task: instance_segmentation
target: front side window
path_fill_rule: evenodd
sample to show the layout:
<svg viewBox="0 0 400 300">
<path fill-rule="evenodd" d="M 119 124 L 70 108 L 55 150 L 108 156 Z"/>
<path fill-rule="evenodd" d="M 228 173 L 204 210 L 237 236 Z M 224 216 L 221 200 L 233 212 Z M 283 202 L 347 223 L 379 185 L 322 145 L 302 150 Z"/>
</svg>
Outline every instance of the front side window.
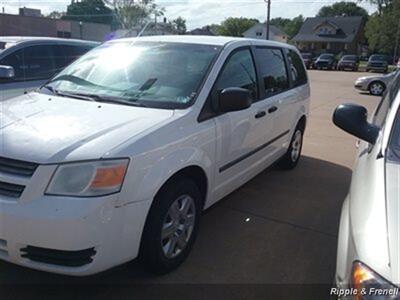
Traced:
<svg viewBox="0 0 400 300">
<path fill-rule="evenodd" d="M 289 83 L 286 66 L 285 59 L 281 49 L 267 48 L 257 48 L 256 51 L 264 84 L 265 92 L 266 96 L 268 97 L 286 90 L 289 88 Z"/>
<path fill-rule="evenodd" d="M 45 45 L 39 45 L 37 46 L 31 46 L 20 49 L 10 54 L 0 61 L 0 65 L 5 65 L 13 67 L 15 72 L 15 76 L 11 81 L 25 81 L 49 79 L 58 71 L 55 65 L 54 55 L 51 46 Z"/>
<path fill-rule="evenodd" d="M 216 83 L 214 90 L 218 94 L 225 89 L 234 87 L 243 88 L 249 90 L 251 93 L 253 100 L 255 100 L 257 96 L 257 80 L 256 73 L 253 60 L 251 53 L 249 49 L 244 49 L 236 52 L 229 58 L 224 67 Z"/>
<path fill-rule="evenodd" d="M 215 46 L 177 43 L 151 42 L 112 42 L 96 48 L 80 58 L 55 77 L 46 87 L 59 93 L 64 93 L 90 96 L 98 99 L 106 97 L 120 104 L 167 108 L 174 108 L 185 107 L 195 99 L 210 67 L 220 48 Z"/>
<path fill-rule="evenodd" d="M 288 59 L 289 61 L 292 80 L 294 86 L 299 86 L 307 83 L 307 75 L 303 62 L 301 58 L 296 52 L 292 50 L 288 50 Z"/>
</svg>

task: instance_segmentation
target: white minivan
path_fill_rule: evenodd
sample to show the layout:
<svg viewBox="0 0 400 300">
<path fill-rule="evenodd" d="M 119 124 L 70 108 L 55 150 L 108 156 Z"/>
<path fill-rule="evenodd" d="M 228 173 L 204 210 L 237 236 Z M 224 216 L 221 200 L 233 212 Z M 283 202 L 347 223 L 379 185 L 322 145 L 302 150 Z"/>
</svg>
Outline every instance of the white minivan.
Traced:
<svg viewBox="0 0 400 300">
<path fill-rule="evenodd" d="M 41 37 L 0 37 L 0 101 L 17 96 L 35 89 L 42 85 L 53 76 L 75 60 L 100 44 L 96 42 L 68 39 Z"/>
<path fill-rule="evenodd" d="M 337 287 L 335 294 L 341 299 L 400 299 L 400 235 L 399 231 L 400 217 L 400 71 L 396 71 L 393 75 L 393 79 L 384 96 L 379 103 L 370 121 L 367 121 L 367 108 L 353 104 L 344 104 L 339 106 L 334 113 L 333 120 L 337 126 L 360 139 L 358 153 L 349 192 L 343 204 L 339 230 L 336 273 L 335 279 Z"/>
<path fill-rule="evenodd" d="M 201 212 L 245 183 L 274 162 L 286 169 L 294 168 L 300 158 L 309 107 L 310 89 L 305 67 L 297 48 L 286 44 L 241 38 L 215 37 L 165 36 L 118 40 L 106 43 L 84 55 L 37 91 L 1 103 L 0 160 L 0 258 L 13 263 L 41 270 L 72 275 L 94 274 L 139 257 L 155 272 L 162 273 L 172 270 L 185 260 L 196 238 Z"/>
</svg>

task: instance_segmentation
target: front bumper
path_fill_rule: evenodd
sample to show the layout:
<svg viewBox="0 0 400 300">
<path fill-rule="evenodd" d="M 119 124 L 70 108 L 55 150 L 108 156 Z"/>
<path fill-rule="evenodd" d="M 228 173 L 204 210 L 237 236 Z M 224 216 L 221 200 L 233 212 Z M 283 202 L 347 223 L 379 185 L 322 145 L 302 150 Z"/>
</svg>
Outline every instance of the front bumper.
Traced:
<svg viewBox="0 0 400 300">
<path fill-rule="evenodd" d="M 354 85 L 355 88 L 361 91 L 368 91 L 368 87 L 369 83 L 368 82 L 360 81 L 356 81 Z"/>
<path fill-rule="evenodd" d="M 69 275 L 82 276 L 94 274 L 105 270 L 133 259 L 137 256 L 140 243 L 140 239 L 148 206 L 147 202 L 138 202 L 118 208 L 115 205 L 118 194 L 112 196 L 93 198 L 80 198 L 45 196 L 35 199 L 26 203 L 12 203 L 0 195 L 0 259 L 23 266 L 45 271 Z"/>
</svg>

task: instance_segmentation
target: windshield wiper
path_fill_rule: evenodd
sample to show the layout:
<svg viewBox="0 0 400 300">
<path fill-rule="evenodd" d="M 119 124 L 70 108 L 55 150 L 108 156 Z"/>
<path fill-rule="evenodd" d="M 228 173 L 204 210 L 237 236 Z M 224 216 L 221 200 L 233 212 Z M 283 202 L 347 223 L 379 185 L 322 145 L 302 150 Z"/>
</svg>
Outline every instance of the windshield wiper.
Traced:
<svg viewBox="0 0 400 300">
<path fill-rule="evenodd" d="M 100 95 L 96 94 L 76 93 L 73 93 L 73 95 L 80 97 L 84 97 L 92 100 L 92 101 L 108 103 L 113 103 L 126 105 L 133 106 L 143 107 L 147 107 L 147 106 L 140 102 L 134 102 L 115 97 L 105 96 Z"/>
</svg>

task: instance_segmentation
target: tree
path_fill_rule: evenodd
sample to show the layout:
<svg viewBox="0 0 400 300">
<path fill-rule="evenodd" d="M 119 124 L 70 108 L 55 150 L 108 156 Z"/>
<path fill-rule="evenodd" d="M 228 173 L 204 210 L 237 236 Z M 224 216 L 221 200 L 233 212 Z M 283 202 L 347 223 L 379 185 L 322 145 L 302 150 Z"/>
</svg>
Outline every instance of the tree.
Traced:
<svg viewBox="0 0 400 300">
<path fill-rule="evenodd" d="M 368 12 L 363 8 L 352 2 L 347 2 L 343 1 L 341 2 L 337 2 L 330 6 L 325 6 L 320 9 L 317 15 L 319 17 L 339 17 L 360 16 L 366 18 L 368 17 Z"/>
<path fill-rule="evenodd" d="M 240 17 L 242 18 L 233 18 L 231 17 L 222 22 L 219 28 L 218 29 L 218 34 L 220 35 L 227 36 L 242 37 L 242 34 L 247 30 L 259 22 L 257 19 L 251 19 Z"/>
<path fill-rule="evenodd" d="M 68 4 L 66 15 L 62 17 L 62 19 L 78 21 L 87 22 L 99 23 L 110 24 L 113 22 L 113 14 L 112 10 L 105 6 L 104 2 L 101 0 L 83 0 L 79 2 L 72 2 L 69 6 Z"/>
<path fill-rule="evenodd" d="M 113 8 L 117 19 L 120 25 L 124 29 L 131 29 L 134 27 L 142 27 L 149 21 L 151 16 L 158 17 L 164 15 L 165 9 L 155 4 L 154 0 L 104 0 L 106 4 Z"/>
<path fill-rule="evenodd" d="M 304 22 L 304 18 L 301 14 L 299 16 L 292 19 L 280 18 L 275 18 L 271 20 L 271 25 L 273 25 L 279 28 L 287 34 L 290 39 L 294 37 L 299 31 Z"/>
<path fill-rule="evenodd" d="M 66 13 L 64 12 L 54 11 L 45 16 L 48 18 L 55 19 L 60 19 L 64 16 L 65 16 Z"/>
<path fill-rule="evenodd" d="M 182 35 L 185 34 L 187 30 L 186 21 L 186 20 L 181 17 L 176 18 L 178 19 L 172 20 L 171 24 L 175 33 Z"/>
<path fill-rule="evenodd" d="M 368 40 L 370 50 L 374 52 L 386 53 L 387 54 L 393 54 L 395 51 L 396 36 L 399 34 L 398 29 L 400 17 L 400 1 L 394 1 L 393 3 L 387 6 L 383 7 L 381 13 L 378 12 L 371 16 L 368 21 L 365 28 L 365 33 Z"/>
</svg>

